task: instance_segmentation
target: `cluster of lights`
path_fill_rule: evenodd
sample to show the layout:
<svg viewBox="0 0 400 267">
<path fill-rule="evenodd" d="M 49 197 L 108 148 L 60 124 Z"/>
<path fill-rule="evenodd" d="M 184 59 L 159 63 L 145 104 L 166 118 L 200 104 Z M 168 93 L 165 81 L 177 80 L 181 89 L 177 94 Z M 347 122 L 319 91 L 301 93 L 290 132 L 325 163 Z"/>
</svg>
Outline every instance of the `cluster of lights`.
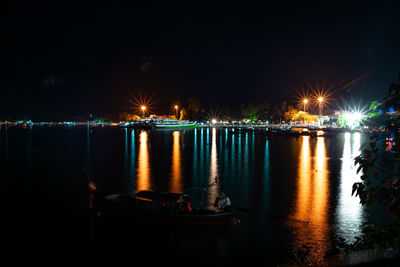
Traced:
<svg viewBox="0 0 400 267">
<path fill-rule="evenodd" d="M 135 105 L 137 109 L 142 115 L 143 118 L 145 118 L 147 112 L 149 112 L 150 102 L 151 99 L 141 98 L 136 98 L 135 101 Z M 177 120 L 178 119 L 179 111 L 179 106 L 178 104 L 174 104 L 173 107 L 175 111 L 176 115 Z"/>
<path fill-rule="evenodd" d="M 342 116 L 345 125 L 351 128 L 354 128 L 359 127 L 362 121 L 365 116 L 361 111 L 355 110 L 351 110 L 353 111 L 344 111 L 342 112 Z"/>
<path fill-rule="evenodd" d="M 318 105 L 319 113 L 320 116 L 322 116 L 323 107 L 326 106 L 327 102 L 329 102 L 329 97 L 328 99 L 329 93 L 326 91 L 314 91 L 314 96 L 307 94 L 303 93 L 302 92 L 300 97 L 299 98 L 299 107 L 300 105 L 305 113 L 307 110 L 307 106 L 311 104 L 313 104 Z"/>
</svg>

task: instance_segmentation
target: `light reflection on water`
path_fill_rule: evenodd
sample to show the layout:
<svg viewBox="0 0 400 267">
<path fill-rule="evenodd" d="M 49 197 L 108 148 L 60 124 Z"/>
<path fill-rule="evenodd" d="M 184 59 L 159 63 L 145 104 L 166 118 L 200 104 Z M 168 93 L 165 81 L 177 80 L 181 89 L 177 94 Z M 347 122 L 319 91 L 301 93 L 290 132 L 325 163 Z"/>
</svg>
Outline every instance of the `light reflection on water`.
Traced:
<svg viewBox="0 0 400 267">
<path fill-rule="evenodd" d="M 231 199 L 233 205 L 256 212 L 234 211 L 242 223 L 226 236 L 203 233 L 206 240 L 217 237 L 232 244 L 231 255 L 243 256 L 245 250 L 255 248 L 261 256 L 269 257 L 265 252 L 273 250 L 272 260 L 279 263 L 288 258 L 288 253 L 309 246 L 312 262 L 320 263 L 329 247 L 329 235 L 336 232 L 350 242 L 358 233 L 366 213 L 358 202 L 358 198 L 351 196 L 352 184 L 360 179 L 352 160 L 359 154 L 362 135 L 355 133 L 340 134 L 332 137 L 278 137 L 268 138 L 263 134 L 229 129 L 199 128 L 194 130 L 168 131 L 134 131 L 129 129 L 91 128 L 48 129 L 32 127 L 33 129 L 6 128 L 0 130 L 0 165 L 14 171 L 22 167 L 21 178 L 28 199 L 40 198 L 44 183 L 53 192 L 58 192 L 64 186 L 71 191 L 82 186 L 82 179 L 77 177 L 83 167 L 88 168 L 95 182 L 107 193 L 118 193 L 131 194 L 139 190 L 153 190 L 181 192 L 190 187 L 213 184 L 205 196 L 207 204 L 213 204 L 218 193 L 225 192 Z M 74 194 L 64 194 L 59 201 L 52 195 L 53 202 L 61 205 L 68 203 L 70 210 L 77 210 L 73 204 L 79 202 Z M 70 168 L 66 168 L 64 180 L 54 179 L 54 174 L 67 163 Z M 47 198 L 36 200 L 35 204 L 50 203 Z M 82 191 L 84 206 L 87 200 L 86 188 Z M 195 239 L 188 244 L 198 248 Z M 50 170 L 43 173 L 44 166 Z M 60 147 L 67 148 L 60 153 Z M 15 186 L 17 192 L 22 187 Z"/>
<path fill-rule="evenodd" d="M 355 241 L 355 237 L 361 233 L 360 228 L 361 224 L 364 222 L 365 218 L 364 210 L 360 203 L 358 198 L 352 196 L 352 185 L 356 182 L 361 181 L 360 176 L 362 175 L 362 171 L 357 174 L 358 165 L 355 166 L 353 162 L 354 158 L 360 154 L 360 133 L 345 133 L 344 138 L 344 145 L 342 159 L 342 166 L 340 174 L 340 180 L 338 198 L 338 203 L 335 216 L 336 222 L 338 226 L 337 229 L 338 234 L 348 242 Z"/>
<path fill-rule="evenodd" d="M 182 174 L 181 165 L 181 161 L 180 140 L 180 133 L 179 131 L 175 131 L 171 134 L 173 135 L 173 139 L 172 158 L 171 156 L 172 164 L 171 173 L 170 188 L 170 192 L 181 193 L 183 192 Z"/>
<path fill-rule="evenodd" d="M 137 176 L 136 183 L 137 181 L 136 189 L 137 191 L 146 190 L 151 190 L 150 175 L 149 153 L 148 146 L 148 132 L 143 130 L 140 134 L 139 144 L 138 161 Z"/>
<path fill-rule="evenodd" d="M 360 180 L 353 162 L 354 157 L 359 154 L 360 142 L 360 133 L 345 133 L 344 139 L 342 158 L 340 162 L 340 171 L 337 178 L 332 176 L 328 163 L 331 159 L 327 154 L 327 139 L 320 137 L 313 138 L 308 136 L 302 136 L 299 141 L 300 148 L 297 160 L 297 177 L 295 183 L 295 196 L 292 202 L 292 211 L 288 217 L 287 224 L 293 235 L 293 249 L 294 253 L 307 247 L 309 251 L 309 260 L 313 263 L 319 263 L 323 262 L 325 254 L 329 248 L 329 237 L 334 226 L 330 222 L 330 208 L 335 204 L 331 202 L 331 179 L 338 179 L 339 183 L 334 216 L 336 232 L 348 241 L 352 241 L 356 235 L 360 233 L 359 227 L 363 221 L 363 210 L 357 198 L 351 196 L 352 183 Z M 271 158 L 270 143 L 275 141 L 266 139 L 264 144 L 262 157 L 258 161 L 255 153 L 256 149 L 260 150 L 254 134 L 229 132 L 225 130 L 220 132 L 215 128 L 207 129 L 194 129 L 192 138 L 193 157 L 188 161 L 192 163 L 191 178 L 184 177 L 184 164 L 182 141 L 182 131 L 165 132 L 166 137 L 172 139 L 172 148 L 170 154 L 170 174 L 168 180 L 168 191 L 173 192 L 182 192 L 189 186 L 208 185 L 207 198 L 207 204 L 211 205 L 222 190 L 235 191 L 239 190 L 239 194 L 245 197 L 239 205 L 251 205 L 248 194 L 260 194 L 259 203 L 255 205 L 265 212 L 270 210 L 271 196 L 271 178 Z M 135 152 L 135 132 L 131 131 L 131 136 L 125 131 L 125 155 L 129 160 L 126 164 L 129 168 L 130 181 L 136 181 L 136 189 L 133 183 L 127 185 L 130 191 L 149 190 L 153 188 L 151 175 L 152 169 L 149 147 L 149 132 L 143 131 L 139 133 L 137 158 Z M 254 192 L 254 186 L 250 181 L 255 174 L 256 164 L 262 163 L 260 174 L 260 187 Z M 136 177 L 133 170 L 137 164 Z M 223 181 L 226 188 L 221 188 Z"/>
<path fill-rule="evenodd" d="M 313 264 L 322 262 L 325 254 L 328 248 L 328 233 L 329 229 L 328 218 L 329 196 L 329 186 L 327 162 L 328 159 L 326 155 L 325 141 L 324 137 L 317 137 L 315 152 L 314 157 L 310 151 L 310 136 L 302 136 L 302 145 L 299 159 L 299 163 L 297 187 L 297 196 L 294 203 L 294 213 L 290 219 L 289 224 L 293 229 L 294 239 L 294 253 L 307 247 L 310 249 L 309 259 Z"/>
<path fill-rule="evenodd" d="M 209 185 L 208 196 L 208 203 L 214 203 L 217 197 L 219 189 L 219 182 L 218 163 L 217 146 L 217 142 L 216 144 L 217 137 L 216 128 L 212 128 L 212 140 L 211 147 L 210 164 L 209 171 L 210 169 L 209 182 L 208 180 L 210 187 Z"/>
</svg>

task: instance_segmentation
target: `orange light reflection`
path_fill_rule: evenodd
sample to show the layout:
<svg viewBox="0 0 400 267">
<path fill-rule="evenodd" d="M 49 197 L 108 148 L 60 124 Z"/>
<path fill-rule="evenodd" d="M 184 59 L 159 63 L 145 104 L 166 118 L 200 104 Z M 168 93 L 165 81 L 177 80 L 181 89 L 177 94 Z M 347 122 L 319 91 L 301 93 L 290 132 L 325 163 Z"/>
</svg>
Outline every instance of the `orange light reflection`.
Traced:
<svg viewBox="0 0 400 267">
<path fill-rule="evenodd" d="M 148 134 L 145 130 L 140 133 L 139 143 L 140 141 L 139 147 L 138 158 L 137 179 L 137 189 L 138 191 L 145 190 L 151 190 L 150 177 L 149 155 L 148 146 Z"/>
<path fill-rule="evenodd" d="M 173 139 L 172 160 L 171 178 L 170 187 L 170 192 L 183 193 L 182 176 L 181 163 L 180 142 L 180 132 L 178 131 L 174 131 L 173 134 Z"/>
<path fill-rule="evenodd" d="M 328 220 L 329 194 L 329 186 L 327 160 L 324 137 L 318 137 L 316 145 L 315 157 L 311 157 L 310 148 L 310 137 L 303 135 L 301 152 L 299 160 L 300 161 L 298 173 L 297 196 L 294 205 L 294 213 L 289 223 L 293 229 L 294 239 L 294 254 L 296 255 L 306 247 L 310 249 L 306 260 L 307 264 L 316 265 L 322 264 L 329 245 L 328 236 L 329 227 Z"/>
<path fill-rule="evenodd" d="M 311 168 L 310 141 L 310 136 L 302 136 L 303 141 L 302 142 L 302 146 L 300 159 L 298 185 L 297 206 L 296 211 L 295 218 L 299 220 L 306 221 L 308 220 L 308 213 L 310 209 L 311 201 L 310 202 L 311 196 L 310 192 Z"/>
</svg>

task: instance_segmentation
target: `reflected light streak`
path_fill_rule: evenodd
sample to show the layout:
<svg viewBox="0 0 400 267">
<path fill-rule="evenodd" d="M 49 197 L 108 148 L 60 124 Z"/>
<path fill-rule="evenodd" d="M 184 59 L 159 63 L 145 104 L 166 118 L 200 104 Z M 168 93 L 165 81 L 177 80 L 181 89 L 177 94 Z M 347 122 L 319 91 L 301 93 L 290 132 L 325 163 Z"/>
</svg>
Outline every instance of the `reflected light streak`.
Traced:
<svg viewBox="0 0 400 267">
<path fill-rule="evenodd" d="M 361 234 L 360 226 L 364 222 L 363 209 L 358 198 L 351 195 L 352 191 L 352 185 L 356 182 L 361 181 L 360 177 L 362 173 L 357 174 L 358 165 L 354 166 L 353 159 L 360 154 L 360 133 L 354 133 L 353 138 L 353 144 L 351 144 L 351 133 L 345 133 L 344 147 L 343 150 L 341 174 L 340 175 L 339 197 L 336 215 L 336 221 L 338 225 L 338 234 L 348 242 L 354 242 L 357 235 Z"/>
<path fill-rule="evenodd" d="M 235 150 L 235 134 L 232 134 L 232 138 L 231 155 L 231 168 L 230 168 L 232 173 L 235 173 L 236 169 L 235 158 L 236 157 Z"/>
<path fill-rule="evenodd" d="M 196 177 L 197 173 L 198 160 L 197 145 L 197 129 L 194 129 L 194 141 L 193 148 L 194 146 L 193 153 L 193 174 L 192 176 L 193 178 Z"/>
<path fill-rule="evenodd" d="M 129 163 L 128 150 L 128 137 L 127 128 L 125 128 L 124 131 L 124 179 L 123 190 L 126 190 L 129 179 L 128 167 Z"/>
<path fill-rule="evenodd" d="M 144 190 L 151 190 L 150 179 L 149 153 L 148 148 L 148 134 L 145 130 L 140 133 L 138 158 L 137 179 L 137 191 Z"/>
<path fill-rule="evenodd" d="M 237 165 L 236 163 L 237 173 L 241 173 L 242 169 L 242 154 L 241 139 L 241 137 L 242 139 L 241 134 L 239 134 L 237 140 L 238 138 L 237 145 L 237 153 L 236 151 L 237 155 L 236 157 Z"/>
<path fill-rule="evenodd" d="M 265 145 L 264 163 L 263 176 L 263 192 L 262 196 L 263 196 L 262 206 L 267 206 L 263 209 L 267 210 L 269 208 L 270 190 L 270 165 L 269 146 L 269 141 L 267 138 Z"/>
<path fill-rule="evenodd" d="M 244 157 L 243 155 L 244 159 L 243 158 L 244 162 L 244 171 L 246 171 L 247 173 L 248 169 L 249 154 L 248 151 L 249 153 L 248 137 L 248 133 L 246 133 L 245 136 L 244 153 Z"/>
<path fill-rule="evenodd" d="M 315 175 L 314 179 L 313 194 L 314 195 L 312 204 L 311 217 L 311 221 L 315 224 L 314 233 L 314 240 L 320 243 L 315 249 L 316 256 L 318 255 L 322 256 L 327 251 L 325 246 L 328 241 L 328 209 L 329 187 L 328 175 L 327 160 L 326 152 L 325 147 L 325 141 L 324 137 L 317 137 L 316 152 Z"/>
<path fill-rule="evenodd" d="M 203 177 L 204 167 L 204 150 L 205 148 L 203 139 L 204 134 L 203 129 L 202 127 L 200 134 L 200 164 L 199 169 L 200 173 L 200 177 Z"/>
<path fill-rule="evenodd" d="M 311 166 L 310 143 L 310 136 L 302 136 L 302 144 L 299 169 L 298 176 L 299 174 L 298 183 L 298 191 L 296 213 L 295 218 L 304 221 L 308 221 L 308 213 L 310 209 L 311 202 L 310 200 L 311 196 L 310 192 Z"/>
<path fill-rule="evenodd" d="M 183 191 L 182 178 L 181 161 L 180 142 L 180 133 L 179 131 L 175 131 L 171 134 L 173 134 L 173 139 L 172 160 L 171 179 L 170 188 L 170 192 L 182 193 Z"/>
<path fill-rule="evenodd" d="M 132 130 L 131 135 L 131 144 L 130 163 L 130 177 L 128 186 L 128 190 L 129 194 L 132 194 L 134 189 L 134 184 L 135 166 L 135 134 L 134 130 Z"/>
<path fill-rule="evenodd" d="M 214 203 L 217 197 L 218 192 L 219 188 L 218 179 L 218 161 L 217 154 L 216 133 L 216 128 L 213 128 L 212 131 L 211 156 L 210 154 L 210 169 L 209 184 L 213 184 L 213 185 L 209 187 L 209 203 L 212 204 Z"/>
<path fill-rule="evenodd" d="M 296 253 L 305 246 L 311 247 L 309 253 L 307 260 L 309 264 L 318 265 L 324 261 L 324 256 L 327 251 L 329 244 L 328 238 L 329 226 L 328 218 L 329 196 L 329 188 L 327 158 L 324 137 L 318 137 L 316 145 L 315 156 L 314 158 L 311 157 L 310 148 L 310 136 L 302 136 L 302 146 L 299 161 L 297 198 L 294 206 L 295 210 L 292 219 L 299 221 L 297 222 L 290 221 L 294 236 L 294 253 Z"/>
</svg>

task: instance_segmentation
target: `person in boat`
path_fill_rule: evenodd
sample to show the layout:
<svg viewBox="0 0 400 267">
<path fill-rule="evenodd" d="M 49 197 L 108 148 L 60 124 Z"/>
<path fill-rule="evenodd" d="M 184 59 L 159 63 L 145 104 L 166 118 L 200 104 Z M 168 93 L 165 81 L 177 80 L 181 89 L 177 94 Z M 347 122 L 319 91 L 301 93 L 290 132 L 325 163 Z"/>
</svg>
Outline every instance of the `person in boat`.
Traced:
<svg viewBox="0 0 400 267">
<path fill-rule="evenodd" d="M 225 210 L 230 209 L 231 203 L 230 199 L 223 193 L 221 193 L 217 198 L 215 204 L 216 207 L 220 210 Z"/>
<path fill-rule="evenodd" d="M 186 202 L 186 212 L 187 212 L 191 213 L 192 211 L 191 203 L 188 199 Z"/>
<path fill-rule="evenodd" d="M 181 212 L 186 213 L 190 213 L 192 212 L 191 201 L 190 203 L 189 199 L 184 199 L 181 195 L 180 200 L 179 209 L 177 209 Z"/>
</svg>

